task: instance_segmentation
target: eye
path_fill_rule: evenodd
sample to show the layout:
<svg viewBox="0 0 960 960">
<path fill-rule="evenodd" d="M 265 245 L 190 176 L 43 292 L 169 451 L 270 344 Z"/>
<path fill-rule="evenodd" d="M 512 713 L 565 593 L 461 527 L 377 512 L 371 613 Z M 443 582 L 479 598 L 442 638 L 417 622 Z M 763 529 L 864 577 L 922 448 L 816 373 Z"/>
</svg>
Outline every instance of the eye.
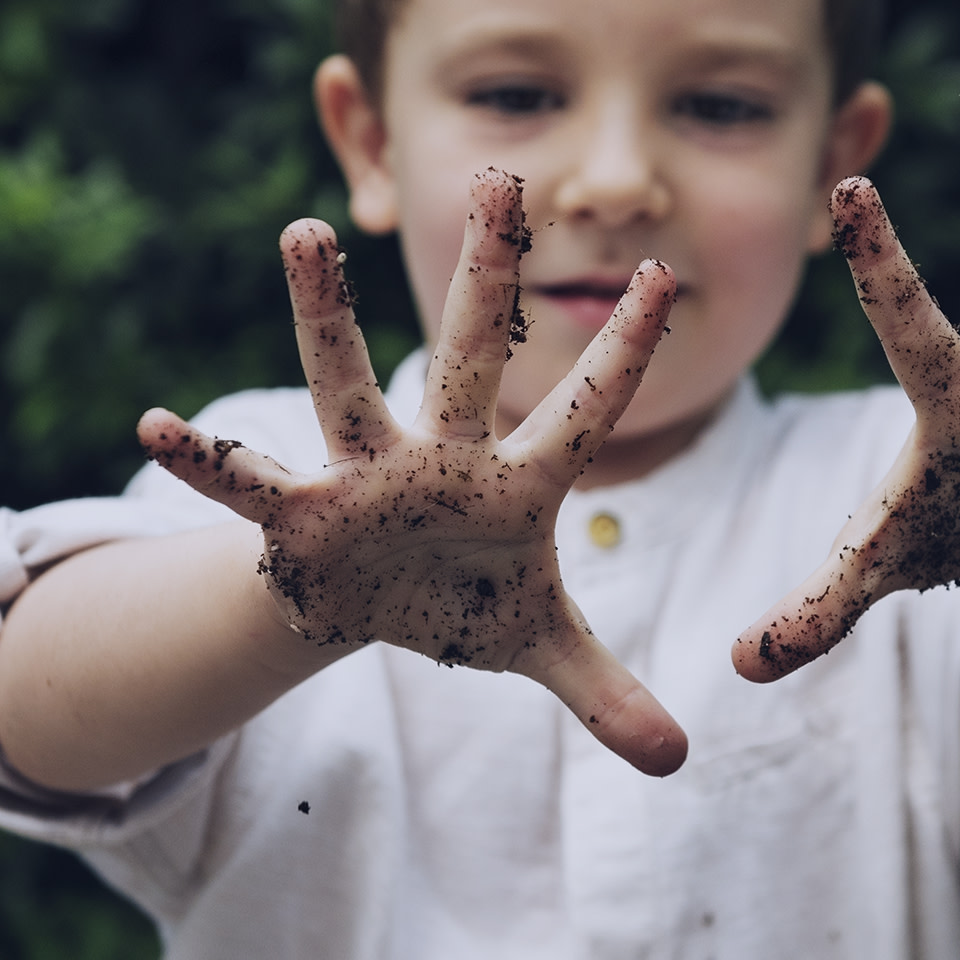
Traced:
<svg viewBox="0 0 960 960">
<path fill-rule="evenodd" d="M 504 83 L 480 88 L 467 92 L 466 103 L 471 106 L 481 107 L 508 116 L 518 117 L 543 113 L 561 108 L 564 104 L 564 98 L 556 92 L 535 84 L 513 83 Z"/>
<path fill-rule="evenodd" d="M 751 124 L 771 120 L 774 113 L 766 103 L 738 95 L 700 92 L 682 95 L 674 103 L 674 113 L 707 124 L 720 127 Z"/>
</svg>

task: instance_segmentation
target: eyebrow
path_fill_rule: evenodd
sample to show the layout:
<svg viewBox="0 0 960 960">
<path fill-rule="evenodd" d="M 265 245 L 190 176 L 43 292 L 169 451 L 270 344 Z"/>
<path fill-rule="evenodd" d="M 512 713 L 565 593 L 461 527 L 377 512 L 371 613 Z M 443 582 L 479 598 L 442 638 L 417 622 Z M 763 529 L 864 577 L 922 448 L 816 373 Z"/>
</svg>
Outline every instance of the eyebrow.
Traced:
<svg viewBox="0 0 960 960">
<path fill-rule="evenodd" d="M 518 56 L 561 56 L 564 44 L 557 38 L 542 31 L 509 31 L 491 29 L 460 39 L 454 38 L 443 54 L 443 61 L 456 63 L 466 58 L 491 52 L 511 54 Z"/>
<path fill-rule="evenodd" d="M 721 68 L 746 64 L 757 64 L 774 68 L 784 73 L 801 75 L 808 71 L 807 61 L 784 50 L 750 46 L 730 47 L 712 46 L 690 50 L 685 58 L 688 63 L 701 68 Z"/>
<path fill-rule="evenodd" d="M 754 65 L 770 70 L 792 82 L 800 83 L 813 72 L 812 60 L 800 53 L 795 45 L 762 28 L 745 34 L 739 27 L 735 30 L 692 30 L 682 42 L 684 69 L 704 71 Z M 470 58 L 491 53 L 536 57 L 563 62 L 568 62 L 568 53 L 565 39 L 545 26 L 501 21 L 473 25 L 449 38 L 438 65 L 440 72 L 463 63 Z"/>
<path fill-rule="evenodd" d="M 772 69 L 788 78 L 799 81 L 811 73 L 813 65 L 809 57 L 801 55 L 794 45 L 781 41 L 767 31 L 756 31 L 754 35 L 745 35 L 739 32 L 726 37 L 713 33 L 691 38 L 687 52 L 687 61 L 692 67 L 702 69 L 716 69 L 755 64 Z"/>
</svg>

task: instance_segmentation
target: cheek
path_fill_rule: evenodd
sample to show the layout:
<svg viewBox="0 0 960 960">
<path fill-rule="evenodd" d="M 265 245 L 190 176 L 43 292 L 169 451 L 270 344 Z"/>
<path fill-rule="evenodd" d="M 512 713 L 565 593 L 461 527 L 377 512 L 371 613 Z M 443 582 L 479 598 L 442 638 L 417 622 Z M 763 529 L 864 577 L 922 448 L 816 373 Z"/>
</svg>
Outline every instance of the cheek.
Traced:
<svg viewBox="0 0 960 960">
<path fill-rule="evenodd" d="M 753 187 L 742 203 L 719 210 L 702 235 L 708 238 L 708 249 L 700 251 L 714 288 L 727 290 L 726 296 L 742 302 L 744 309 L 778 321 L 792 301 L 806 262 L 811 212 L 806 197 L 784 197 L 782 189 L 763 192 L 761 187 Z"/>
</svg>

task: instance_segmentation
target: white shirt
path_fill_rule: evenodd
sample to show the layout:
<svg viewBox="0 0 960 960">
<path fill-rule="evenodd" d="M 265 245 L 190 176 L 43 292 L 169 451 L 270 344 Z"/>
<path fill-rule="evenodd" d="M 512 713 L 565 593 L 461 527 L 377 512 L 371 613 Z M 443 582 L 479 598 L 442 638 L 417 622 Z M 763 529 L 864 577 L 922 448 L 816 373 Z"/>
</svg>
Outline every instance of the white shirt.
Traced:
<svg viewBox="0 0 960 960">
<path fill-rule="evenodd" d="M 318 960 L 640 960 L 825 960 L 955 960 L 960 954 L 960 640 L 956 626 L 959 593 L 945 589 L 887 597 L 828 656 L 772 685 L 754 686 L 736 676 L 728 659 L 732 639 L 820 563 L 846 517 L 883 475 L 906 436 L 913 414 L 895 389 L 765 404 L 747 380 L 694 447 L 642 481 L 570 494 L 560 514 L 557 533 L 564 583 L 597 634 L 655 693 L 691 737 L 688 762 L 669 779 L 648 779 L 605 750 L 550 694 L 525 678 L 442 667 L 409 652 L 376 643 L 344 659 L 287 694 L 237 733 L 147 781 L 88 798 L 55 797 L 7 775 L 0 783 L 0 826 L 80 850 L 106 877 L 158 919 L 171 960 Z M 224 511 L 155 468 L 139 474 L 124 498 L 58 504 L 19 514 L 0 512 L 0 603 L 22 588 L 30 569 L 97 540 L 177 529 L 222 519 Z M 305 390 L 244 393 L 216 403 L 197 420 L 204 430 L 266 452 L 297 470 L 319 466 L 324 454 Z M 388 396 L 398 420 L 411 421 L 423 386 L 423 358 L 415 355 L 397 374 Z M 591 519 L 606 513 L 621 539 L 610 547 L 591 542 Z"/>
</svg>

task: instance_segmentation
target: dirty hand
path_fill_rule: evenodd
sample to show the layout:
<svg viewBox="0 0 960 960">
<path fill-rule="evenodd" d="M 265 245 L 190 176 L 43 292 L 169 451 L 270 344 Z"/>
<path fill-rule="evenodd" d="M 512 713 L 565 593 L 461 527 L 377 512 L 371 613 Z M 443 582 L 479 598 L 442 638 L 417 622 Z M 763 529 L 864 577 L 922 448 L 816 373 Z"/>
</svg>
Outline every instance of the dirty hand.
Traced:
<svg viewBox="0 0 960 960">
<path fill-rule="evenodd" d="M 420 414 L 408 430 L 395 423 L 378 388 L 354 314 L 332 229 L 318 221 L 298 221 L 281 238 L 301 357 L 326 445 L 329 464 L 317 475 L 299 475 L 236 443 L 209 438 L 166 411 L 150 411 L 140 423 L 140 437 L 149 454 L 190 485 L 263 527 L 265 545 L 260 569 L 282 613 L 308 643 L 350 651 L 375 639 L 416 650 L 442 663 L 525 674 L 550 688 L 604 744 L 646 773 L 666 776 L 682 764 L 686 752 L 686 737 L 660 705 L 594 637 L 560 582 L 553 526 L 561 501 L 631 399 L 665 322 L 675 292 L 672 274 L 660 263 L 644 262 L 612 318 L 567 377 L 509 438 L 497 439 L 494 424 L 501 372 L 517 327 L 518 265 L 525 234 L 519 184 L 511 177 L 488 170 L 474 184 L 463 249 L 450 290 Z"/>
<path fill-rule="evenodd" d="M 902 451 L 886 477 L 841 530 L 826 562 L 803 584 L 777 604 L 735 642 L 732 655 L 737 672 L 756 682 L 774 680 L 828 651 L 846 635 L 868 606 L 897 589 L 924 589 L 960 579 L 960 337 L 931 298 L 896 237 L 873 185 L 863 178 L 851 178 L 838 185 L 832 198 L 836 244 L 847 259 L 863 306 L 880 339 L 893 370 L 914 407 L 917 419 Z"/>
</svg>

